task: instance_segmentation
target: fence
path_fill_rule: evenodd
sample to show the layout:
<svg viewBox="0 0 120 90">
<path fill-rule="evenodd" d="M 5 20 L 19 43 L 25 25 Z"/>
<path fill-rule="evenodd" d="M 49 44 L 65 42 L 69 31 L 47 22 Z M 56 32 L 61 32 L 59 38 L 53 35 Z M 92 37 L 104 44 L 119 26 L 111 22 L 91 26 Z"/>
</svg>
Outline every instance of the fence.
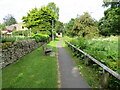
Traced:
<svg viewBox="0 0 120 90">
<path fill-rule="evenodd" d="M 106 84 L 109 82 L 104 82 L 104 80 L 107 80 L 108 81 L 109 74 L 113 75 L 115 77 L 119 80 L 120 80 L 120 74 L 116 73 L 116 72 L 109 68 L 105 65 L 100 62 L 91 56 L 80 49 L 75 47 L 75 46 L 66 41 L 65 42 L 70 46 L 72 46 L 70 47 L 74 50 L 76 50 L 80 52 L 85 55 L 85 62 L 89 63 L 88 62 L 88 59 L 86 58 L 88 58 L 94 62 L 98 65 L 103 68 L 103 82 L 101 83 L 102 85 L 102 87 L 106 87 Z"/>
</svg>

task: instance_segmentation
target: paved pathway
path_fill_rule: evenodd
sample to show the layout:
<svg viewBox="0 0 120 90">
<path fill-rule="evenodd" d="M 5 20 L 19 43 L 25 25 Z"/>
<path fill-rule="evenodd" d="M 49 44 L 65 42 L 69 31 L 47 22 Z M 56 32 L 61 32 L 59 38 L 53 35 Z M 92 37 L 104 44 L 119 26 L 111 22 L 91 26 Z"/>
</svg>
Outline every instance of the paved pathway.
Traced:
<svg viewBox="0 0 120 90">
<path fill-rule="evenodd" d="M 62 40 L 59 40 L 61 41 L 57 44 L 58 52 L 59 56 L 58 54 L 59 63 L 59 67 L 61 76 L 60 75 L 61 81 L 61 88 L 89 88 L 89 86 L 88 85 L 80 74 L 78 69 L 73 62 L 71 57 L 70 56 L 66 51 L 64 48 L 63 46 L 62 48 Z"/>
</svg>

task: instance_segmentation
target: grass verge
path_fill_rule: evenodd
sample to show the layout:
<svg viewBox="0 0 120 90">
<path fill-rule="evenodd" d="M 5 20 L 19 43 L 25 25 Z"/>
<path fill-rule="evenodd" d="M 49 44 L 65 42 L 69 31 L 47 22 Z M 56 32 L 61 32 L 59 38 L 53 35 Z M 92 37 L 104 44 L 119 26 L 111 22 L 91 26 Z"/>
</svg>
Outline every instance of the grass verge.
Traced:
<svg viewBox="0 0 120 90">
<path fill-rule="evenodd" d="M 44 56 L 43 50 L 42 47 L 40 47 L 38 48 L 19 60 L 19 61 L 14 64 L 8 66 L 2 70 L 2 88 L 57 88 L 58 86 L 58 78 L 57 73 L 58 75 L 57 68 L 57 57 L 55 56 Z M 52 46 L 53 48 L 53 52 L 56 52 L 57 48 L 56 50 L 56 45 L 59 40 L 59 38 L 57 39 L 54 40 L 56 41 L 50 41 L 52 42 L 48 43 L 48 46 Z"/>
<path fill-rule="evenodd" d="M 78 66 L 80 73 L 83 77 L 88 83 L 90 87 L 95 88 L 100 88 L 100 83 L 101 81 L 100 80 L 101 76 L 93 69 L 89 66 L 84 65 L 84 61 L 72 55 L 74 54 L 72 53 L 73 51 L 66 45 L 64 41 L 62 42 L 63 48 L 64 46 L 66 50 L 70 55 L 70 57 L 71 55 L 76 64 L 76 66 Z"/>
</svg>

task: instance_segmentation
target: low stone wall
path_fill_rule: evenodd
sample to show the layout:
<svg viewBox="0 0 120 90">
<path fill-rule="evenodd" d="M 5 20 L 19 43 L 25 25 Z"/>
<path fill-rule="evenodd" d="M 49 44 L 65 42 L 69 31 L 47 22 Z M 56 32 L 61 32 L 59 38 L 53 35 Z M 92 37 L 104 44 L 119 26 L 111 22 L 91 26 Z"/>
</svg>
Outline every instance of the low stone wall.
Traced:
<svg viewBox="0 0 120 90">
<path fill-rule="evenodd" d="M 6 49 L 1 49 L 2 54 L 1 52 L 0 54 L 0 63 L 2 67 L 2 68 L 18 60 L 19 59 L 32 51 L 43 44 L 43 42 L 38 43 L 33 39 L 29 40 L 23 40 L 19 42 L 16 42 L 8 48 Z"/>
</svg>

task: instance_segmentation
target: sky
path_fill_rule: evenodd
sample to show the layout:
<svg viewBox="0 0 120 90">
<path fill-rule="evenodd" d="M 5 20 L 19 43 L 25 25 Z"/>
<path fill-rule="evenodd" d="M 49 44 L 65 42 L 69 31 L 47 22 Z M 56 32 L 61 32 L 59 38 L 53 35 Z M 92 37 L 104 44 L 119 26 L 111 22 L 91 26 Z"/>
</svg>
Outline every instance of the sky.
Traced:
<svg viewBox="0 0 120 90">
<path fill-rule="evenodd" d="M 102 7 L 103 1 L 104 0 L 0 0 L 0 23 L 4 22 L 3 21 L 3 18 L 9 14 L 12 14 L 15 18 L 17 21 L 18 22 L 22 22 L 21 18 L 24 16 L 26 16 L 30 9 L 35 8 L 35 7 L 40 8 L 42 6 L 46 5 L 50 2 L 54 2 L 60 10 L 59 13 L 59 19 L 60 21 L 65 23 L 70 22 L 68 21 L 72 18 L 76 18 L 78 16 L 76 15 L 81 15 L 85 12 L 86 12 L 90 13 L 93 18 L 97 20 L 98 20 L 104 16 L 104 11 L 107 9 Z"/>
</svg>

